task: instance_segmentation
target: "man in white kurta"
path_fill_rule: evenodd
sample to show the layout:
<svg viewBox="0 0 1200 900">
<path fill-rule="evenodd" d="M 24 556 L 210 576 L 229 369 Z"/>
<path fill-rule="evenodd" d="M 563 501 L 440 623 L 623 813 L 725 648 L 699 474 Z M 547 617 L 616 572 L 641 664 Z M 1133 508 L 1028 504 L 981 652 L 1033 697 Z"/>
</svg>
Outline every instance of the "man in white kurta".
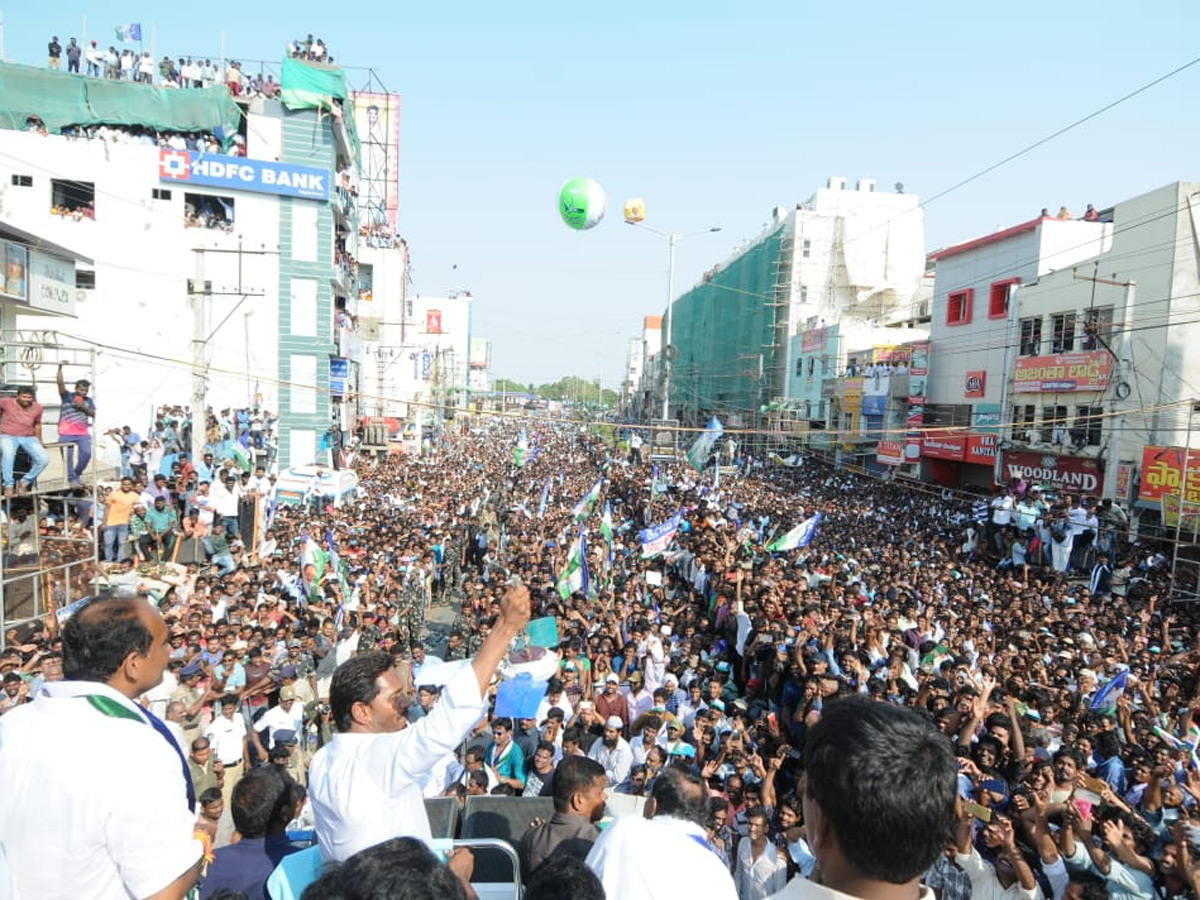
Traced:
<svg viewBox="0 0 1200 900">
<path fill-rule="evenodd" d="M 510 588 L 502 601 L 500 617 L 473 661 L 446 684 L 435 707 L 415 724 L 408 725 L 406 714 L 409 701 L 399 676 L 384 654 L 365 654 L 345 662 L 332 677 L 330 701 L 339 733 L 314 756 L 309 772 L 309 796 L 315 815 L 317 837 L 323 859 L 341 861 L 366 848 L 395 837 L 411 836 L 428 842 L 432 839 L 421 788 L 430 770 L 461 742 L 488 709 L 484 693 L 511 640 L 530 618 L 529 591 L 519 586 Z"/>
<path fill-rule="evenodd" d="M 194 883 L 203 846 L 193 836 L 195 817 L 188 804 L 188 777 L 184 760 L 171 740 L 133 699 L 158 684 L 170 653 L 167 630 L 159 613 L 142 599 L 95 600 L 74 614 L 64 627 L 64 672 L 69 680 L 44 684 L 33 701 L 0 717 L 0 897 L 22 900 L 126 900 L 130 897 L 180 898 Z M 149 632 L 149 651 L 141 654 L 134 645 L 123 647 L 135 619 Z M 91 658 L 80 661 L 85 643 Z"/>
</svg>

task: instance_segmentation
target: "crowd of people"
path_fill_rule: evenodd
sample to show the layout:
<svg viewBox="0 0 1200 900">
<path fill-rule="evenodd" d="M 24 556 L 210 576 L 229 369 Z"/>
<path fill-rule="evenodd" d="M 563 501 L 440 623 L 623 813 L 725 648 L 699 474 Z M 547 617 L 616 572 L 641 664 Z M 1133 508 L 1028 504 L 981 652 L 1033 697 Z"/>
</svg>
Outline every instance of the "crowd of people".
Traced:
<svg viewBox="0 0 1200 900">
<path fill-rule="evenodd" d="M 94 38 L 84 47 L 72 36 L 65 46 L 53 35 L 47 46 L 47 68 L 61 72 L 65 58 L 67 72 L 112 81 L 122 81 L 178 89 L 199 89 L 224 84 L 235 97 L 261 97 L 267 99 L 278 97 L 281 87 L 272 73 L 247 74 L 239 60 L 213 62 L 209 58 L 164 56 L 156 61 L 149 50 L 135 51 L 128 47 L 118 48 L 113 44 L 104 49 Z M 327 64 L 334 62 L 322 40 L 309 34 L 306 39 L 290 42 L 287 48 L 289 58 Z"/>
<path fill-rule="evenodd" d="M 0 858 L 23 896 L 61 896 L 82 877 L 141 895 L 199 879 L 202 897 L 233 889 L 260 898 L 267 874 L 297 846 L 287 834 L 311 829 L 326 870 L 305 897 L 383 896 L 400 878 L 439 898 L 467 895 L 471 856 L 433 857 L 421 798 L 491 795 L 552 797 L 554 817 L 534 824 L 517 844 L 527 896 L 620 897 L 883 897 L 1139 898 L 1196 896 L 1200 786 L 1196 619 L 1190 608 L 1171 606 L 1164 557 L 1113 523 L 1102 540 L 1120 578 L 1076 578 L 1036 552 L 1013 564 L 1011 515 L 1041 492 L 1019 485 L 983 503 L 984 525 L 969 498 L 869 479 L 810 459 L 774 467 L 742 457 L 733 475 L 635 456 L 573 424 L 532 423 L 521 429 L 500 422 L 446 431 L 427 453 L 360 462 L 361 501 L 347 506 L 274 507 L 257 548 L 229 560 L 197 559 L 162 596 L 150 596 L 134 571 L 127 583 L 146 600 L 94 600 L 65 621 L 20 636 L 0 658 L 6 695 L 0 717 Z M 66 813 L 103 785 L 141 824 L 83 867 L 54 852 L 89 821 Z M 554 652 L 538 712 L 527 719 L 496 715 L 497 671 L 542 664 Z M 1036 522 L 1076 509 L 1092 506 L 1067 497 L 1038 502 Z M 551 647 L 534 647 L 530 617 L 554 620 Z M 68 735 L 89 735 L 95 752 L 77 767 Z M 800 522 L 809 522 L 807 543 L 769 551 Z M 654 552 L 644 553 L 642 529 L 673 522 Z M 19 824 L 11 811 L 38 803 L 46 825 Z M 241 415 L 225 412 L 215 434 L 241 434 Z M 605 803 L 642 811 L 609 820 Z"/>
</svg>

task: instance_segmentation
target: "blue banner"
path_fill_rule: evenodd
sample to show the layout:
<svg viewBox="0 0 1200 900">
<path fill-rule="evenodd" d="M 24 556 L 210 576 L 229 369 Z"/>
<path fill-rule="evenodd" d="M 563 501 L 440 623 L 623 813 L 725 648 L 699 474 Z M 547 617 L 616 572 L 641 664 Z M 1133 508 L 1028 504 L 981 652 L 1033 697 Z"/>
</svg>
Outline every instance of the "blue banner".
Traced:
<svg viewBox="0 0 1200 900">
<path fill-rule="evenodd" d="M 642 558 L 650 558 L 663 552 L 670 544 L 682 521 L 682 514 L 676 513 L 666 521 L 642 530 L 638 534 L 638 539 L 642 545 Z"/>
<path fill-rule="evenodd" d="M 887 399 L 886 395 L 869 395 L 865 394 L 862 396 L 861 411 L 863 415 L 874 416 L 882 416 L 885 414 Z"/>
<path fill-rule="evenodd" d="M 342 396 L 347 392 L 347 385 L 349 378 L 349 361 L 344 358 L 330 358 L 329 364 L 330 368 L 330 376 L 329 387 L 331 395 Z"/>
<path fill-rule="evenodd" d="M 223 188 L 244 191 L 320 200 L 329 200 L 329 170 L 319 168 L 216 154 L 203 154 L 186 150 L 160 149 L 159 162 L 159 180 L 168 183 Z"/>
</svg>

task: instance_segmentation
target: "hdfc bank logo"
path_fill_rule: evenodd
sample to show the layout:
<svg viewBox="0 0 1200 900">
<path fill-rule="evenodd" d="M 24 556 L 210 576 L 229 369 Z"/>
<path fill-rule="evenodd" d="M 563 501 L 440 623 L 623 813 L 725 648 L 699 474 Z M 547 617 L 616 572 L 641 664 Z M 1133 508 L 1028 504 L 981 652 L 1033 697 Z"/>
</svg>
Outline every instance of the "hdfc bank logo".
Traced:
<svg viewBox="0 0 1200 900">
<path fill-rule="evenodd" d="M 159 174 L 161 179 L 180 181 L 187 181 L 190 177 L 190 156 L 188 151 L 166 149 L 160 150 Z"/>
</svg>

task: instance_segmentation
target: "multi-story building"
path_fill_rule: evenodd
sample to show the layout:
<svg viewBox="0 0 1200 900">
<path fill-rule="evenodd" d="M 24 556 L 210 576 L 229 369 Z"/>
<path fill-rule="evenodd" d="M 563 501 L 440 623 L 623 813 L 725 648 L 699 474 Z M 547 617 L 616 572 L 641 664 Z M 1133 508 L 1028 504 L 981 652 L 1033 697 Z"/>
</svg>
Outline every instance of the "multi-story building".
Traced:
<svg viewBox="0 0 1200 900">
<path fill-rule="evenodd" d="M 642 333 L 640 338 L 642 365 L 637 382 L 632 412 L 632 416 L 635 421 L 642 422 L 658 417 L 661 410 L 661 379 L 660 356 L 662 349 L 662 316 L 652 315 L 643 317 Z"/>
<path fill-rule="evenodd" d="M 400 395 L 410 406 L 409 421 L 428 427 L 470 407 L 470 359 L 472 294 L 465 291 L 452 293 L 445 297 L 416 296 L 409 300 L 409 314 L 405 319 L 400 360 L 397 364 L 402 374 L 399 386 Z"/>
<path fill-rule="evenodd" d="M 1200 419 L 1191 408 L 1200 394 L 1200 280 L 1200 182 L 1176 182 L 1119 203 L 1102 213 L 1105 240 L 1084 245 L 1089 253 L 1041 272 L 1035 283 L 1018 289 L 1008 367 L 1002 376 L 1008 421 L 1000 466 L 1000 478 L 1050 483 L 1063 489 L 1107 496 L 1171 518 L 1180 501 L 1200 505 L 1200 459 L 1194 460 L 1183 478 L 1182 449 L 1190 446 Z"/>
<path fill-rule="evenodd" d="M 644 365 L 644 342 L 640 336 L 628 338 L 627 345 L 624 377 L 621 384 L 621 406 L 626 415 L 631 415 L 634 405 L 634 399 Z"/>
<path fill-rule="evenodd" d="M 26 127 L 0 130 L 0 184 L 4 184 L 3 222 L 41 235 L 94 261 L 75 274 L 87 294 L 76 303 L 78 322 L 62 340 L 81 338 L 101 349 L 96 378 L 97 423 L 101 431 L 127 423 L 142 431 L 154 406 L 165 403 L 220 408 L 257 405 L 278 413 L 278 462 L 281 467 L 317 460 L 319 437 L 332 428 L 351 429 L 356 410 L 363 345 L 355 327 L 358 224 L 353 198 L 357 177 L 357 140 L 344 112 L 348 95 L 340 69 L 284 60 L 281 99 L 233 99 L 225 87 L 177 91 L 130 83 L 106 83 L 105 92 L 88 91 L 87 78 L 6 64 L 5 92 L 0 97 L 0 122 Z"/>
<path fill-rule="evenodd" d="M 669 311 L 672 351 L 671 406 L 681 418 L 694 424 L 715 413 L 735 428 L 754 425 L 769 402 L 785 402 L 799 344 L 793 339 L 805 331 L 847 320 L 881 326 L 918 319 L 917 304 L 924 273 L 923 213 L 915 195 L 876 191 L 873 179 L 859 179 L 855 190 L 848 190 L 845 179 L 832 176 L 826 186 L 793 209 L 775 208 L 771 221 L 762 233 L 736 250 L 729 259 L 706 272 L 699 283 L 676 300 Z"/>
<path fill-rule="evenodd" d="M 1029 286 L 1056 270 L 1068 270 L 1112 246 L 1112 223 L 1040 217 L 930 253 L 930 260 L 936 264 L 929 367 L 923 403 L 914 403 L 914 415 L 925 430 L 921 453 L 926 478 L 944 484 L 991 485 L 996 474 L 998 433 L 1006 417 L 1007 374 L 1012 362 L 1024 350 L 1040 355 L 1042 346 L 1057 347 L 1055 336 L 1041 331 L 1041 324 L 1016 313 Z"/>
</svg>

